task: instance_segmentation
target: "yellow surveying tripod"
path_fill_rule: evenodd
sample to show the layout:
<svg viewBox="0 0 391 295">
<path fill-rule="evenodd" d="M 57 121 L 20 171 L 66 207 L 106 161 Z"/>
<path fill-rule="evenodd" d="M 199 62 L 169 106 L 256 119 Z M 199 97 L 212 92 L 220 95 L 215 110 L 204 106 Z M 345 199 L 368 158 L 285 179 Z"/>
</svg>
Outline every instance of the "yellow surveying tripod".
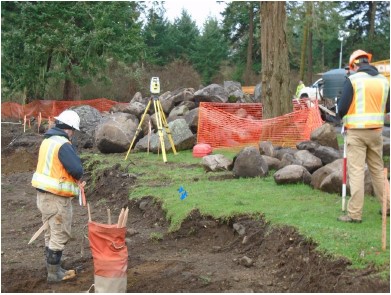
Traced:
<svg viewBox="0 0 391 295">
<path fill-rule="evenodd" d="M 165 128 L 165 130 L 170 142 L 172 150 L 173 150 L 174 154 L 177 154 L 173 139 L 172 138 L 171 132 L 168 125 L 161 103 L 157 95 L 160 93 L 160 85 L 158 77 L 152 77 L 151 81 L 150 90 L 153 95 L 151 97 L 141 118 L 141 119 L 127 153 L 125 159 L 126 160 L 133 145 L 137 137 L 141 130 L 141 127 L 146 115 L 149 110 L 151 103 L 153 102 L 154 109 L 156 116 L 157 124 L 159 139 L 162 150 L 162 155 L 164 163 L 168 162 L 167 161 L 164 138 L 163 135 L 163 125 Z"/>
</svg>

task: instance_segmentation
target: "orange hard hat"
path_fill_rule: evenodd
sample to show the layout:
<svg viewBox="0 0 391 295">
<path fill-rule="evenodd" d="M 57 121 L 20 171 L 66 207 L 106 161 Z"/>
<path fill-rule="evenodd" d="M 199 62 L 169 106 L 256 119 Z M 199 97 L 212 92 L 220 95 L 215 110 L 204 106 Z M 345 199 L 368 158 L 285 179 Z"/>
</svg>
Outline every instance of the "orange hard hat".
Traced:
<svg viewBox="0 0 391 295">
<path fill-rule="evenodd" d="M 358 64 L 359 62 L 358 58 L 359 59 L 361 57 L 366 57 L 368 60 L 368 62 L 371 62 L 372 54 L 366 52 L 360 49 L 355 51 L 351 54 L 349 61 L 349 66 L 352 71 L 353 69 L 353 64 Z"/>
</svg>

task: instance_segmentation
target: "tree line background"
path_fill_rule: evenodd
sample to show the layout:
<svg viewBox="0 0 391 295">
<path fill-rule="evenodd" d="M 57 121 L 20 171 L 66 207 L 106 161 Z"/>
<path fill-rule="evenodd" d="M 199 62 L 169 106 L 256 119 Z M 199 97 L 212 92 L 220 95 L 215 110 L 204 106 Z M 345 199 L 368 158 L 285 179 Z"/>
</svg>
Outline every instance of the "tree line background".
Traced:
<svg viewBox="0 0 391 295">
<path fill-rule="evenodd" d="M 277 76 L 285 76 L 278 81 L 287 91 L 277 93 L 291 98 L 299 80 L 303 80 L 306 85 L 311 84 L 318 74 L 339 66 L 341 42 L 338 38 L 340 30 L 349 35 L 342 41 L 343 48 L 342 67 L 346 64 L 352 51 L 362 49 L 373 53 L 373 61 L 389 59 L 390 49 L 390 3 L 386 1 L 320 1 L 316 2 L 276 1 L 232 1 L 225 6 L 220 23 L 213 17 L 208 18 L 200 30 L 187 10 L 172 22 L 167 19 L 163 2 L 155 2 L 151 5 L 138 1 L 106 1 L 22 2 L 2 1 L 1 6 L 1 89 L 2 101 L 13 101 L 27 103 L 35 99 L 61 99 L 65 100 L 88 99 L 104 97 L 118 101 L 129 101 L 138 90 L 148 96 L 150 77 L 159 76 L 162 92 L 183 87 L 196 88 L 229 80 L 239 81 L 244 85 L 255 85 L 277 75 L 273 71 L 279 71 Z M 263 90 L 263 95 L 267 96 L 267 89 Z"/>
</svg>

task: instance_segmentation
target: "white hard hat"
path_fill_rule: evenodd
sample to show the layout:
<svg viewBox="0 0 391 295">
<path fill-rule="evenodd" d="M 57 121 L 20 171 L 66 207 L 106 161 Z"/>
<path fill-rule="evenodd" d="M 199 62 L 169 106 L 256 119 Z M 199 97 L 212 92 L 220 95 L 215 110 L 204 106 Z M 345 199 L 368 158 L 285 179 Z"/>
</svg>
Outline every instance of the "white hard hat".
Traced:
<svg viewBox="0 0 391 295">
<path fill-rule="evenodd" d="M 77 130 L 81 130 L 79 128 L 80 122 L 80 118 L 78 114 L 75 111 L 71 110 L 65 110 L 58 116 L 53 118 Z"/>
</svg>

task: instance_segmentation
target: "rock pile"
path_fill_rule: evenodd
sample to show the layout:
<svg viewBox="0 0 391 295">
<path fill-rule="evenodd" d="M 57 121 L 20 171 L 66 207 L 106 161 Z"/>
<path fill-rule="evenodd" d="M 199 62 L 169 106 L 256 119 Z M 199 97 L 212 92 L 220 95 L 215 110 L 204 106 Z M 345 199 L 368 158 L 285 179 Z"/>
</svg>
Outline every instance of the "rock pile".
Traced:
<svg viewBox="0 0 391 295">
<path fill-rule="evenodd" d="M 102 153 L 120 153 L 128 150 L 133 139 L 135 139 L 132 149 L 140 151 L 147 150 L 149 144 L 150 151 L 157 153 L 159 141 L 157 133 L 157 120 L 151 97 L 142 97 L 141 93 L 136 93 L 128 104 L 120 103 L 112 107 L 110 111 L 101 115 L 96 109 L 85 105 L 73 108 L 80 116 L 87 118 L 81 122 L 82 129 L 77 142 L 80 149 L 95 147 Z M 240 83 L 231 81 L 225 81 L 223 86 L 217 84 L 213 84 L 196 91 L 192 88 L 183 88 L 172 91 L 168 91 L 159 96 L 159 100 L 168 123 L 169 128 L 173 136 L 174 143 L 177 150 L 191 149 L 195 145 L 198 121 L 198 107 L 200 102 L 255 102 L 251 96 L 242 92 Z M 165 142 L 166 150 L 170 150 L 169 139 Z M 142 123 L 138 131 L 141 120 Z"/>
<path fill-rule="evenodd" d="M 264 177 L 269 175 L 269 171 L 275 171 L 273 175 L 274 179 L 277 184 L 302 183 L 309 185 L 314 188 L 330 193 L 342 194 L 343 166 L 343 151 L 339 150 L 335 129 L 330 124 L 326 123 L 311 133 L 311 140 L 297 144 L 296 149 L 292 148 L 288 148 L 274 147 L 272 143 L 267 141 L 260 142 L 258 147 L 245 147 L 236 155 L 232 161 L 220 154 L 214 154 L 203 157 L 202 162 L 205 171 L 233 170 L 232 171 L 234 177 Z M 365 175 L 365 193 L 369 195 L 373 195 L 372 185 L 368 168 L 366 168 Z M 385 140 L 384 150 L 389 150 L 389 146 Z M 349 180 L 346 187 L 349 194 Z"/>
<path fill-rule="evenodd" d="M 202 158 L 202 164 L 205 170 L 209 172 L 225 170 L 232 171 L 234 177 L 266 177 L 270 171 L 275 171 L 273 176 L 277 184 L 302 182 L 320 190 L 332 193 L 341 193 L 342 187 L 342 153 L 337 141 L 335 127 L 327 123 L 312 132 L 310 140 L 297 144 L 296 149 L 276 147 L 270 142 L 264 141 L 259 143 L 258 147 L 245 147 L 231 160 L 226 158 L 222 155 L 209 155 Z M 149 150 L 155 153 L 159 152 L 159 138 L 157 132 L 157 121 L 151 97 L 142 97 L 141 93 L 136 93 L 128 104 L 120 103 L 112 107 L 110 111 L 102 114 L 91 106 L 83 105 L 73 108 L 81 117 L 81 131 L 77 135 L 75 145 L 79 148 L 96 148 L 103 153 L 119 153 L 126 152 L 132 142 L 134 150 L 143 151 Z M 173 139 L 177 151 L 192 149 L 196 143 L 196 136 L 198 120 L 198 107 L 200 102 L 218 102 L 222 103 L 237 102 L 260 102 L 260 95 L 251 96 L 242 92 L 240 83 L 230 81 L 226 81 L 223 86 L 216 84 L 212 84 L 196 91 L 192 88 L 181 88 L 172 92 L 168 91 L 159 96 L 159 100 L 166 117 Z M 370 176 L 367 168 L 365 180 L 366 194 L 373 194 Z M 27 145 L 28 137 L 21 137 L 14 142 L 12 146 Z M 384 154 L 389 155 L 389 134 L 384 139 Z M 170 151 L 171 147 L 168 138 L 164 135 L 166 151 Z M 346 188 L 349 192 L 349 183 Z"/>
</svg>

